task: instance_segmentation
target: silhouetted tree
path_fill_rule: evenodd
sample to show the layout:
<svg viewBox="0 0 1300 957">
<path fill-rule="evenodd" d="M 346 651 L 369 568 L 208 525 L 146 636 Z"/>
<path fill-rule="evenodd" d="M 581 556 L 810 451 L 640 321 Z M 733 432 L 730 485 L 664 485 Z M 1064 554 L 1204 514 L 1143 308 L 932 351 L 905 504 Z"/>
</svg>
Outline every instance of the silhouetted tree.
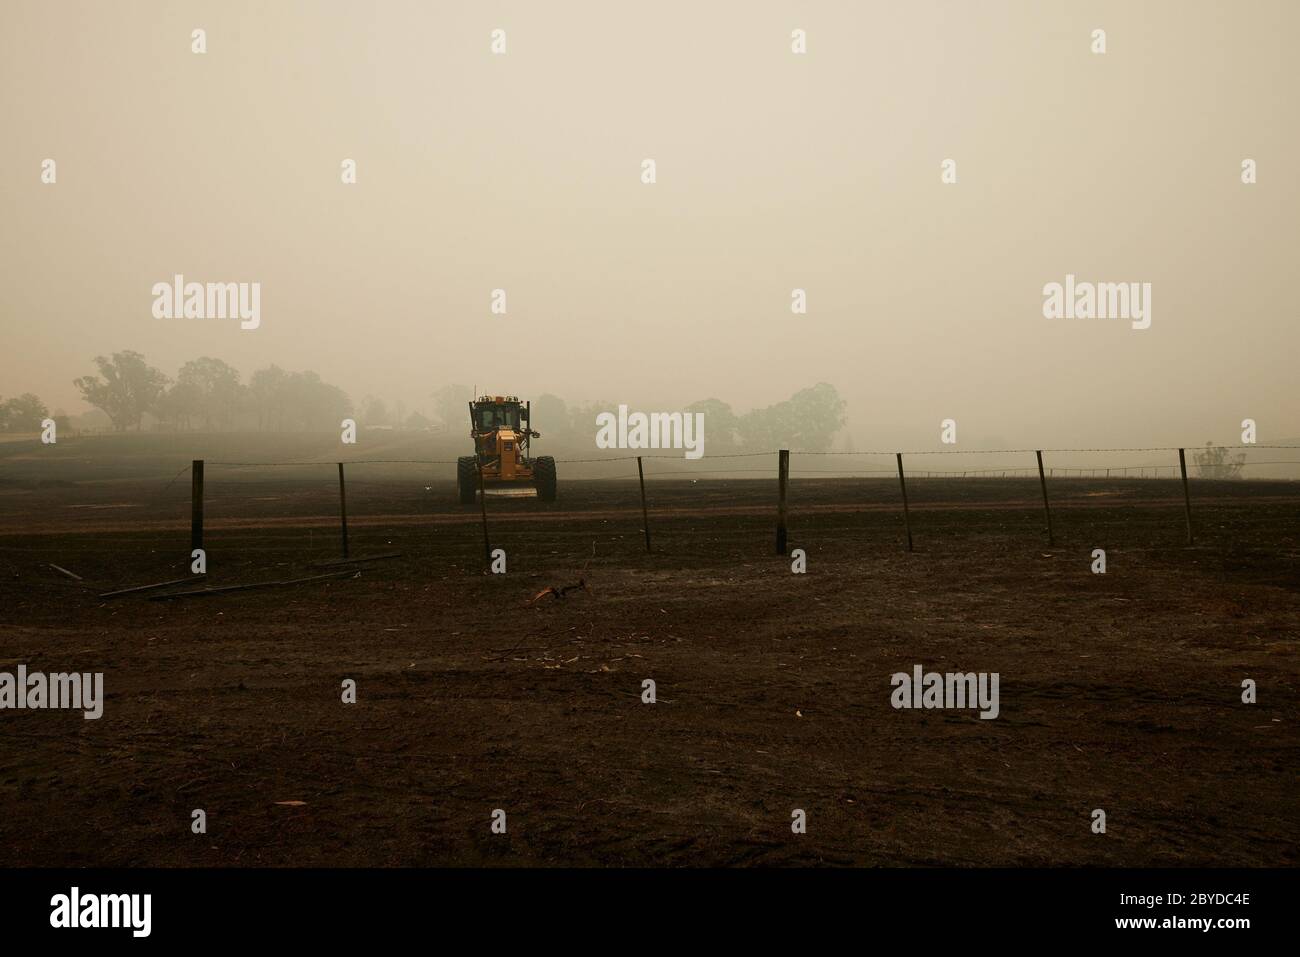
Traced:
<svg viewBox="0 0 1300 957">
<path fill-rule="evenodd" d="M 686 413 L 704 412 L 704 425 L 705 447 L 708 454 L 724 454 L 736 451 L 739 420 L 729 404 L 714 397 L 693 403 L 685 408 Z"/>
<path fill-rule="evenodd" d="M 315 371 L 289 372 L 273 365 L 253 373 L 245 390 L 246 405 L 256 413 L 259 429 L 268 428 L 277 431 L 322 431 L 338 429 L 342 419 L 353 415 L 352 401 L 340 387 L 324 382 Z"/>
<path fill-rule="evenodd" d="M 342 418 L 351 416 L 354 406 L 346 393 L 338 387 L 322 381 L 317 373 L 310 370 L 298 373 L 290 373 L 285 390 L 286 419 L 292 426 L 305 431 L 317 431 L 338 430 Z"/>
<path fill-rule="evenodd" d="M 220 359 L 202 357 L 184 364 L 179 371 L 173 391 L 180 389 L 183 402 L 188 405 L 187 413 L 201 417 L 207 430 L 211 430 L 214 426 L 229 427 L 243 400 L 245 388 L 241 383 L 239 372 Z"/>
<path fill-rule="evenodd" d="M 1212 442 L 1207 442 L 1205 450 L 1194 454 L 1193 458 L 1200 477 L 1215 479 L 1233 479 L 1240 478 L 1246 457 L 1243 452 L 1232 458 L 1226 448 L 1213 446 Z"/>
<path fill-rule="evenodd" d="M 130 350 L 113 354 L 112 359 L 101 356 L 94 359 L 101 375 L 76 378 L 74 383 L 87 403 L 103 410 L 111 419 L 116 430 L 122 431 L 132 426 L 139 428 L 143 414 L 156 410 L 168 384 L 168 377 L 159 370 L 148 365 L 140 353 Z"/>
<path fill-rule="evenodd" d="M 286 402 L 288 397 L 289 374 L 275 364 L 266 368 L 255 371 L 250 377 L 248 388 L 249 403 L 257 416 L 258 429 L 273 427 L 277 430 L 283 429 Z"/>
<path fill-rule="evenodd" d="M 834 387 L 827 383 L 820 383 L 812 387 L 804 389 L 783 402 L 747 413 L 739 418 L 738 429 L 743 444 L 754 451 L 784 448 L 811 451 L 826 451 L 831 448 L 834 436 L 844 425 L 846 405 Z M 706 418 L 706 442 L 708 436 Z"/>
<path fill-rule="evenodd" d="M 197 385 L 192 382 L 178 382 L 173 384 L 159 400 L 155 412 L 161 420 L 174 428 L 187 430 L 192 428 L 192 420 L 201 413 L 202 399 Z"/>
<path fill-rule="evenodd" d="M 27 393 L 0 404 L 0 430 L 11 432 L 33 432 L 41 430 L 42 422 L 49 416 L 47 407 L 35 394 Z"/>
</svg>

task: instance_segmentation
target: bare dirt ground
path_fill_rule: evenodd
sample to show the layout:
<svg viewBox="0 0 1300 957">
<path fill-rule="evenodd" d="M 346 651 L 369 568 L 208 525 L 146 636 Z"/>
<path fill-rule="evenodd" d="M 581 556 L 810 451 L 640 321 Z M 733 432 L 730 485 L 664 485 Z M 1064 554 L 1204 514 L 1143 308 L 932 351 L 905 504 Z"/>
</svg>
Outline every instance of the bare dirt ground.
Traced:
<svg viewBox="0 0 1300 957">
<path fill-rule="evenodd" d="M 775 481 L 650 482 L 654 555 L 645 555 L 636 482 L 568 482 L 556 504 L 495 497 L 487 503 L 493 544 L 507 550 L 508 574 L 485 576 L 478 510 L 455 505 L 451 484 L 418 473 L 359 475 L 348 487 L 353 555 L 401 550 L 400 559 L 363 566 L 357 578 L 175 601 L 99 600 L 98 591 L 182 576 L 188 561 L 188 484 L 101 475 L 96 482 L 0 482 L 0 670 L 105 671 L 105 717 L 50 711 L 0 712 L 0 865 L 592 865 L 899 864 L 1296 865 L 1300 832 L 1297 629 L 1300 624 L 1300 486 L 1265 482 L 1193 482 L 1197 544 L 1186 547 L 1180 485 L 1166 481 L 1053 481 L 1056 546 L 1047 547 L 1036 480 L 917 480 L 910 483 L 916 551 L 907 553 L 895 481 L 793 480 L 790 546 L 808 550 L 806 576 L 774 554 Z M 311 562 L 339 554 L 336 479 L 328 469 L 266 477 L 211 470 L 207 506 L 208 585 L 308 576 Z M 890 675 L 918 664 L 935 671 L 998 671 L 1001 715 L 891 709 Z M 528 602 L 539 590 L 582 578 L 593 590 Z M 1107 549 L 1108 574 L 1091 574 L 1092 548 Z M 1258 682 L 1258 705 L 1240 703 L 1244 678 Z M 808 834 L 791 834 L 792 809 L 807 811 Z M 1090 833 L 1092 809 L 1107 811 L 1107 834 Z M 489 832 L 494 808 L 507 811 L 507 834 Z M 357 681 L 358 704 L 340 702 L 345 678 Z M 657 682 L 658 704 L 641 703 L 644 678 Z M 193 809 L 206 810 L 208 833 L 191 833 Z M 48 568 L 52 561 L 85 577 L 81 585 Z"/>
</svg>

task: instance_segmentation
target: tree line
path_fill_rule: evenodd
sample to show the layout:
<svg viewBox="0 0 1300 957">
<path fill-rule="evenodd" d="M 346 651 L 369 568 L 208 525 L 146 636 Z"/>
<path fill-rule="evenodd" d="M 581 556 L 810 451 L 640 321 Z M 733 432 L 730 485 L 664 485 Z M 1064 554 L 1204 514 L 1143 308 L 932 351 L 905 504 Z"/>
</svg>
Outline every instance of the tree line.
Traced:
<svg viewBox="0 0 1300 957">
<path fill-rule="evenodd" d="M 273 364 L 255 371 L 244 381 L 239 371 L 221 359 L 203 357 L 186 362 L 173 378 L 148 363 L 142 354 L 128 350 L 94 358 L 97 373 L 76 378 L 74 384 L 87 404 L 105 413 L 115 431 L 140 430 L 148 418 L 150 427 L 177 431 L 252 429 L 275 431 L 336 431 L 344 418 L 355 417 L 361 426 L 423 430 L 439 428 L 452 436 L 468 430 L 469 387 L 450 383 L 431 394 L 430 415 L 407 411 L 400 402 L 391 408 L 380 398 L 365 396 L 357 409 L 344 389 L 324 381 L 313 371 L 290 372 Z M 816 451 L 829 450 L 845 422 L 845 404 L 833 385 L 820 382 L 770 406 L 737 414 L 727 402 L 713 397 L 694 402 L 680 411 L 705 413 L 705 440 L 710 454 L 784 447 Z M 555 394 L 543 393 L 532 400 L 533 426 L 559 445 L 583 446 L 593 441 L 597 413 L 615 411 L 618 403 L 607 401 L 568 402 Z M 28 394 L 0 402 L 0 431 L 38 432 L 50 412 L 37 396 Z M 652 411 L 675 411 L 667 407 Z"/>
<path fill-rule="evenodd" d="M 76 378 L 73 382 L 86 402 L 107 414 L 115 430 L 140 429 L 145 416 L 151 416 L 161 427 L 182 430 L 201 428 L 208 431 L 247 427 L 279 431 L 320 431 L 338 428 L 341 420 L 353 413 L 352 401 L 342 389 L 324 381 L 313 371 L 291 372 L 274 365 L 253 372 L 246 384 L 237 370 L 219 358 L 202 357 L 185 363 L 173 379 L 147 363 L 142 354 L 129 350 L 95 358 L 98 374 Z"/>
<path fill-rule="evenodd" d="M 709 455 L 788 448 L 816 451 L 829 451 L 836 435 L 844 426 L 846 404 L 834 386 L 823 382 L 799 391 L 783 402 L 737 414 L 730 404 L 714 397 L 692 403 L 679 411 L 704 413 L 706 449 Z M 557 395 L 546 393 L 532 399 L 533 426 L 547 439 L 566 444 L 590 444 L 595 433 L 597 413 L 617 411 L 618 403 L 610 401 L 568 403 Z M 471 389 L 462 385 L 449 385 L 434 393 L 435 412 L 448 428 L 469 430 L 466 401 Z M 646 411 L 677 411 L 664 407 Z"/>
</svg>

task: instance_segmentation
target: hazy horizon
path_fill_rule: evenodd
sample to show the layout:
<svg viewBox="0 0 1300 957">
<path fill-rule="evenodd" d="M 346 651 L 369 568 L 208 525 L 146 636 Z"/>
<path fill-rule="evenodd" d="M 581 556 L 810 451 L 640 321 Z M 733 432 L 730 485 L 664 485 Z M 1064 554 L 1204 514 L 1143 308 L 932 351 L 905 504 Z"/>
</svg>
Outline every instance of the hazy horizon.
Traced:
<svg viewBox="0 0 1300 957">
<path fill-rule="evenodd" d="M 1294 358 L 1300 345 L 1292 296 L 1297 214 L 1294 51 L 1300 8 L 1285 2 L 1251 4 L 1241 17 L 1210 3 L 933 3 L 823 10 L 785 4 L 658 5 L 628 31 L 621 12 L 593 3 L 445 8 L 415 3 L 104 5 L 18 0 L 0 9 L 3 247 L 8 279 L 0 288 L 0 398 L 30 392 L 74 414 L 87 410 L 71 380 L 94 372 L 92 357 L 132 348 L 169 374 L 199 355 L 226 359 L 246 376 L 264 365 L 313 370 L 350 393 L 426 411 L 437 388 L 460 381 L 490 392 L 676 406 L 715 396 L 742 410 L 774 404 L 821 380 L 834 384 L 846 401 L 849 435 L 916 447 L 954 417 L 963 441 L 998 439 L 1011 446 L 1192 444 L 1233 439 L 1243 417 L 1257 420 L 1261 445 L 1300 434 Z M 180 272 L 188 281 L 261 283 L 261 328 L 214 320 L 154 319 L 151 286 Z M 1044 319 L 1042 288 L 1071 274 L 1081 281 L 1151 283 L 1153 322 Z M 489 313 L 495 288 L 507 290 L 507 315 Z M 1089 52 L 1092 29 L 1106 29 L 1107 53 Z M 808 314 L 791 314 L 794 288 L 807 290 Z M 191 53 L 191 29 L 206 29 L 207 53 Z M 793 29 L 807 30 L 807 54 L 791 54 Z M 1244 158 L 1258 162 L 1258 183 L 1240 182 Z M 657 161 L 657 183 L 640 182 L 642 159 Z M 342 160 L 357 161 L 357 184 L 340 182 Z M 57 160 L 57 184 L 40 182 L 44 159 Z M 507 54 L 489 50 L 495 28 L 506 30 Z M 939 181 L 946 158 L 957 161 L 957 183 Z"/>
</svg>

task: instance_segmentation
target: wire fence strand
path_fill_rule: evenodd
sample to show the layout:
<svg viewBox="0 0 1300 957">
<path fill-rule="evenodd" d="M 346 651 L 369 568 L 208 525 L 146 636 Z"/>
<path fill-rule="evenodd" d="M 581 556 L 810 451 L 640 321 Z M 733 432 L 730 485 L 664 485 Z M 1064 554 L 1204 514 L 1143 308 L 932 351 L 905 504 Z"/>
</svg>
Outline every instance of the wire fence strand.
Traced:
<svg viewBox="0 0 1300 957">
<path fill-rule="evenodd" d="M 1178 452 L 1180 446 L 1162 447 L 971 449 L 877 450 L 847 451 L 807 450 L 789 449 L 790 455 L 829 456 L 859 456 L 986 455 L 1069 454 L 1161 452 Z M 632 461 L 639 459 L 683 459 L 681 452 L 652 452 L 640 454 L 589 458 L 556 459 L 556 464 L 599 464 Z M 247 462 L 206 461 L 207 466 L 240 468 L 337 466 L 339 459 L 313 461 Z M 342 465 L 456 465 L 458 460 L 448 459 L 343 459 Z M 764 457 L 778 455 L 779 449 L 765 451 L 712 454 L 708 460 Z M 1251 445 L 1231 448 L 1242 451 L 1257 450 L 1298 450 L 1300 445 Z M 1289 461 L 1248 463 L 1252 465 L 1297 464 Z M 1200 451 L 1203 447 L 1184 446 L 1184 450 Z"/>
</svg>

